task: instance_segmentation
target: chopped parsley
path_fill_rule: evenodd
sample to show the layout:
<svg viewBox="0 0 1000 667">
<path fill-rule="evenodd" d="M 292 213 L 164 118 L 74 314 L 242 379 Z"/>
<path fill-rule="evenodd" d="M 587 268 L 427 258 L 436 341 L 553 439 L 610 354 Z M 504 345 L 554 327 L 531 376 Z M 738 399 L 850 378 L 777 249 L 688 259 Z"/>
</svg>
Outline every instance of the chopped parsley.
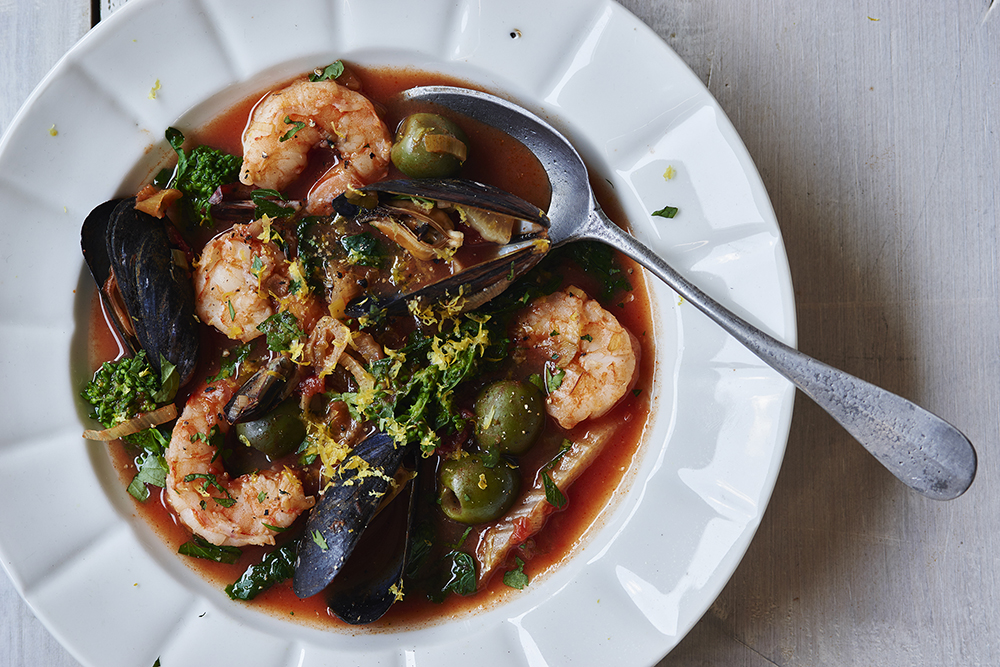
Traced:
<svg viewBox="0 0 1000 667">
<path fill-rule="evenodd" d="M 306 123 L 302 121 L 292 121 L 290 116 L 286 115 L 283 121 L 286 125 L 290 125 L 293 126 L 279 138 L 279 142 L 284 142 L 291 139 L 301 130 L 306 127 Z"/>
<path fill-rule="evenodd" d="M 661 209 L 653 212 L 652 211 L 652 215 L 670 219 L 674 218 L 677 213 L 679 209 L 676 207 L 670 206 L 666 206 Z"/>
<path fill-rule="evenodd" d="M 329 546 L 321 532 L 317 529 L 311 534 L 311 538 L 316 545 L 324 552 L 328 550 Z"/>
<path fill-rule="evenodd" d="M 516 569 L 506 572 L 503 576 L 503 582 L 506 586 L 520 590 L 526 587 L 530 581 L 523 570 L 524 566 L 524 562 L 520 557 L 515 557 L 515 563 Z"/>
<path fill-rule="evenodd" d="M 340 242 L 347 254 L 347 259 L 350 264 L 377 268 L 381 266 L 384 258 L 384 252 L 378 240 L 371 234 L 367 232 L 341 237 Z"/>
<path fill-rule="evenodd" d="M 277 352 L 281 352 L 289 350 L 293 342 L 306 334 L 299 325 L 298 319 L 289 311 L 279 311 L 262 322 L 257 329 L 265 333 L 268 349 Z"/>
<path fill-rule="evenodd" d="M 237 366 L 244 361 L 249 354 L 252 348 L 252 343 L 246 343 L 237 346 L 230 350 L 224 352 L 220 362 L 220 369 L 219 373 L 206 379 L 206 383 L 212 383 L 225 378 L 233 377 L 236 373 Z"/>
</svg>

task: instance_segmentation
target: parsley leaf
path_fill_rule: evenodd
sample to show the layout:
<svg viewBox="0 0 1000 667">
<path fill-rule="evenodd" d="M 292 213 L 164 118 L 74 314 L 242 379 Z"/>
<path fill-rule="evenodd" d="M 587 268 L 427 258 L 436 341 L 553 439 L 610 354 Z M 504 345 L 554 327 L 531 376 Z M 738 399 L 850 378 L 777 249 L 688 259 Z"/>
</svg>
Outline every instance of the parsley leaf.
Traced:
<svg viewBox="0 0 1000 667">
<path fill-rule="evenodd" d="M 291 139 L 301 130 L 306 127 L 306 123 L 302 121 L 292 121 L 290 116 L 286 115 L 283 121 L 286 125 L 292 125 L 292 127 L 279 138 L 279 142 L 284 142 Z"/>
<path fill-rule="evenodd" d="M 311 538 L 316 545 L 324 552 L 328 550 L 329 546 L 321 532 L 317 529 L 311 534 Z"/>
<path fill-rule="evenodd" d="M 652 213 L 653 216 L 657 216 L 665 218 L 674 218 L 678 212 L 679 208 L 670 206 L 666 206 L 661 209 L 653 212 Z"/>
<path fill-rule="evenodd" d="M 270 218 L 278 218 L 292 216 L 295 212 L 294 206 L 285 206 L 278 202 L 287 201 L 287 197 L 275 190 L 262 188 L 253 191 L 251 194 L 251 199 L 255 207 L 254 215 L 255 219 L 259 219 L 266 215 Z"/>
<path fill-rule="evenodd" d="M 548 472 L 542 472 L 543 484 L 546 496 L 546 501 L 551 505 L 559 509 L 563 508 L 567 503 L 566 497 L 551 478 Z"/>
<path fill-rule="evenodd" d="M 309 80 L 312 82 L 327 80 L 333 80 L 339 77 L 344 71 L 344 66 L 342 61 L 338 60 L 322 69 L 318 68 L 309 76 Z"/>
<path fill-rule="evenodd" d="M 565 369 L 560 368 L 554 364 L 547 362 L 544 368 L 544 381 L 546 393 L 550 394 L 558 390 L 561 386 L 566 373 Z"/>
<path fill-rule="evenodd" d="M 529 581 L 527 575 L 523 572 L 524 562 L 521 558 L 515 556 L 515 561 L 516 569 L 511 571 L 506 572 L 503 576 L 503 583 L 509 587 L 521 590 L 528 585 Z"/>
</svg>

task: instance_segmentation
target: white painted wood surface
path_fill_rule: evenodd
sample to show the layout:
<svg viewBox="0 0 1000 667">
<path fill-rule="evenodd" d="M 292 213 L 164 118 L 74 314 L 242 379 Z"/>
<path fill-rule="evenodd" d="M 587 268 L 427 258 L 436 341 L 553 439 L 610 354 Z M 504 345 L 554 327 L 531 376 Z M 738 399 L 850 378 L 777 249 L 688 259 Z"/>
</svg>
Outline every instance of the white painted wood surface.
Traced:
<svg viewBox="0 0 1000 667">
<path fill-rule="evenodd" d="M 800 347 L 806 352 L 913 399 L 961 427 L 976 443 L 980 458 L 979 477 L 967 495 L 946 504 L 925 500 L 904 489 L 820 410 L 799 397 L 785 461 L 765 520 L 735 576 L 703 619 L 660 666 L 1000 665 L 1000 559 L 1000 491 L 996 484 L 1000 389 L 1000 310 L 997 257 L 1000 204 L 1000 9 L 987 16 L 988 0 L 754 0 L 622 0 L 625 5 L 661 35 L 708 85 L 741 133 L 771 194 L 790 258 L 799 317 Z M 49 68 L 90 26 L 90 3 L 77 0 L 0 0 L 0 130 L 6 128 L 18 107 Z M 77 665 L 33 616 L 5 577 L 0 577 L 0 666 Z M 121 0 L 101 0 L 104 12 Z"/>
</svg>

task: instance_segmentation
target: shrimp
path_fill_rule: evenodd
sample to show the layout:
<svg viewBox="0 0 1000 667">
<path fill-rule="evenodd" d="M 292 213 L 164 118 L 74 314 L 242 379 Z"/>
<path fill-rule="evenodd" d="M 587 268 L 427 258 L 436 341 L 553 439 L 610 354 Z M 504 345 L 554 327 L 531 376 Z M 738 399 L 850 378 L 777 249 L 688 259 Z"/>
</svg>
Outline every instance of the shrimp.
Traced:
<svg viewBox="0 0 1000 667">
<path fill-rule="evenodd" d="M 254 109 L 243 135 L 244 158 L 240 178 L 243 184 L 281 190 L 297 178 L 307 166 L 309 150 L 325 140 L 333 146 L 340 158 L 316 182 L 307 196 L 307 210 L 314 214 L 330 214 L 332 199 L 350 188 L 356 188 L 382 179 L 387 175 L 392 138 L 387 128 L 378 116 L 371 102 L 361 94 L 328 80 L 318 81 L 299 80 L 280 90 L 271 93 L 261 100 Z"/>
<path fill-rule="evenodd" d="M 305 495 L 301 482 L 289 469 L 260 471 L 231 479 L 224 469 L 216 447 L 210 441 L 215 432 L 225 433 L 230 426 L 222 415 L 223 408 L 235 391 L 236 384 L 228 379 L 215 382 L 192 393 L 174 428 L 165 456 L 169 468 L 166 483 L 167 499 L 183 524 L 199 536 L 216 545 L 236 546 L 274 544 L 274 535 L 294 522 L 301 513 L 314 505 L 316 499 Z"/>
<path fill-rule="evenodd" d="M 546 411 L 564 429 L 571 429 L 582 421 L 604 415 L 627 393 L 637 377 L 639 345 L 634 336 L 610 313 L 576 287 L 570 287 L 563 291 L 535 299 L 518 317 L 515 323 L 515 339 L 520 348 L 540 350 L 546 357 L 553 383 L 559 385 L 546 398 Z"/>
<path fill-rule="evenodd" d="M 260 220 L 247 224 L 238 224 L 212 240 L 206 245 L 194 271 L 196 314 L 201 321 L 212 326 L 232 339 L 247 342 L 261 335 L 258 326 L 277 311 L 279 307 L 289 310 L 295 315 L 304 331 L 309 332 L 315 323 L 325 312 L 318 298 L 310 294 L 289 295 L 291 282 L 290 265 L 276 244 L 262 241 L 264 226 Z"/>
</svg>

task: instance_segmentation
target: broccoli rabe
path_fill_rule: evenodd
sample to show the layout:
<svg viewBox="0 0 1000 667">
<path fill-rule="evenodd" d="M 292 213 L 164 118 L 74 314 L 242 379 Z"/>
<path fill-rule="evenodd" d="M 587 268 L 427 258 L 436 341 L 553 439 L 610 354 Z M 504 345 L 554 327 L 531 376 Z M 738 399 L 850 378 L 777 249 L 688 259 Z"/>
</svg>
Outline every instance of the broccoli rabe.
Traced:
<svg viewBox="0 0 1000 667">
<path fill-rule="evenodd" d="M 144 350 L 132 357 L 126 357 L 114 362 L 105 362 L 97 372 L 80 395 L 93 406 L 92 417 L 108 428 L 129 420 L 138 414 L 154 410 L 157 406 L 154 396 L 159 393 L 161 382 L 149 364 Z"/>
<path fill-rule="evenodd" d="M 168 402 L 173 396 L 163 394 L 163 383 L 149 363 L 143 350 L 133 357 L 126 357 L 114 362 L 104 362 L 80 395 L 94 407 L 90 416 L 107 428 L 123 423 L 142 413 L 149 412 L 157 408 L 159 402 Z M 138 472 L 128 488 L 129 493 L 142 502 L 150 496 L 145 484 L 164 486 L 167 467 L 163 455 L 169 442 L 169 435 L 157 428 L 151 428 L 123 437 L 124 441 L 145 450 Z"/>
<path fill-rule="evenodd" d="M 200 225 L 213 225 L 214 221 L 211 215 L 209 200 L 220 186 L 226 185 L 237 181 L 242 163 L 242 157 L 225 153 L 219 150 L 205 146 L 198 146 L 186 153 L 183 148 L 184 136 L 177 128 L 168 128 L 165 133 L 168 141 L 178 156 L 178 162 L 168 185 L 182 192 L 185 196 L 182 203 L 191 219 Z"/>
</svg>

